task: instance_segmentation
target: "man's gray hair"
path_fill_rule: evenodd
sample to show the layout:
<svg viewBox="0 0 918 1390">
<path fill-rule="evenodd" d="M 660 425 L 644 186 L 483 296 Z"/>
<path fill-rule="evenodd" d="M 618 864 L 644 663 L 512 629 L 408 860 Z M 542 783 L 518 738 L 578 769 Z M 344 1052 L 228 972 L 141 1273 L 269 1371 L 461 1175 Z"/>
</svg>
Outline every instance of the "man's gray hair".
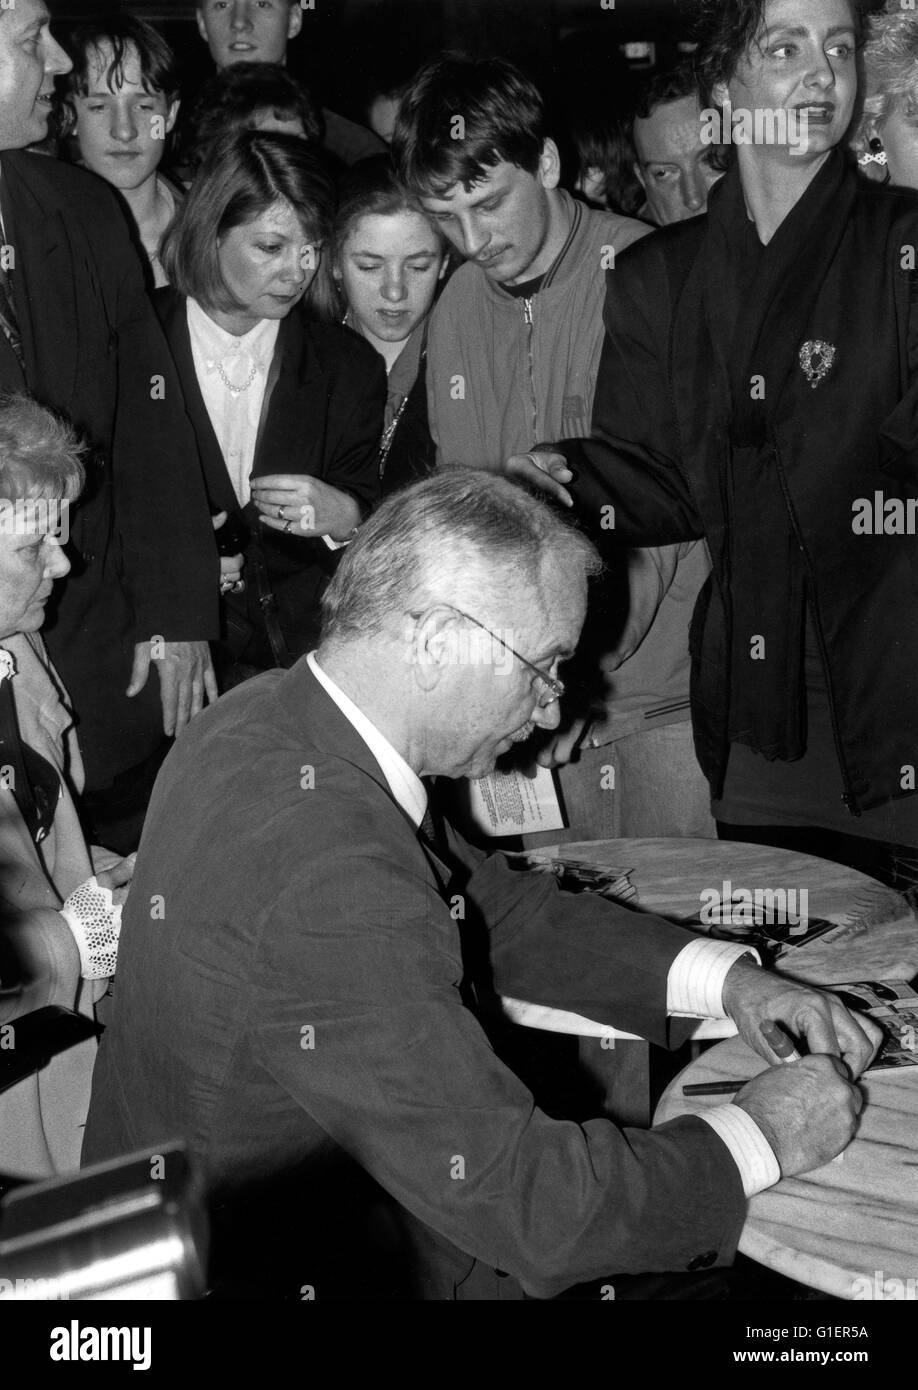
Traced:
<svg viewBox="0 0 918 1390">
<path fill-rule="evenodd" d="M 483 602 L 501 602 L 509 589 L 523 581 L 538 589 L 543 563 L 550 554 L 562 565 L 566 574 L 586 579 L 603 567 L 599 556 L 588 538 L 542 501 L 502 477 L 482 470 L 448 469 L 390 496 L 363 526 L 344 556 L 323 600 L 323 640 L 378 635 L 393 616 L 420 611 L 440 601 L 480 612 Z"/>
</svg>

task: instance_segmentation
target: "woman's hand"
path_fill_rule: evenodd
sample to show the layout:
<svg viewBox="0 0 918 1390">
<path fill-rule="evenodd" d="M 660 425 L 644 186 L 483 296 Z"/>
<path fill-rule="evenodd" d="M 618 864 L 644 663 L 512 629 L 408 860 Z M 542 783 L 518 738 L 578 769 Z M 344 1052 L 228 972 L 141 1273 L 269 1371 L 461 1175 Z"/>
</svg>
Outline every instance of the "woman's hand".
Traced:
<svg viewBox="0 0 918 1390">
<path fill-rule="evenodd" d="M 75 940 L 80 958 L 80 973 L 83 979 L 98 980 L 109 977 L 115 973 L 118 939 L 120 934 L 122 905 L 126 901 L 134 869 L 135 854 L 117 862 L 109 869 L 85 881 L 66 898 L 60 911 Z"/>
<path fill-rule="evenodd" d="M 503 471 L 512 479 L 548 493 L 569 508 L 573 506 L 573 498 L 563 485 L 573 479 L 573 475 L 563 455 L 535 448 L 529 453 L 513 456 L 506 460 Z"/>
<path fill-rule="evenodd" d="M 245 561 L 243 555 L 239 553 L 231 556 L 220 555 L 220 593 L 239 592 L 244 588 L 244 581 L 242 575 Z M 228 519 L 227 511 L 221 511 L 212 517 L 212 523 L 215 531 L 219 530 Z"/>
<path fill-rule="evenodd" d="M 251 480 L 251 495 L 263 524 L 275 530 L 303 537 L 330 536 L 332 540 L 346 541 L 361 519 L 359 505 L 350 495 L 316 478 L 294 474 L 260 476 Z"/>
<path fill-rule="evenodd" d="M 98 873 L 95 878 L 99 886 L 111 890 L 114 905 L 122 905 L 127 899 L 130 885 L 133 875 L 136 858 L 136 852 L 120 860 L 109 869 Z"/>
<path fill-rule="evenodd" d="M 566 765 L 571 762 L 588 733 L 592 721 L 588 718 L 577 718 L 555 735 L 538 751 L 535 761 L 539 767 L 554 768 Z"/>
</svg>

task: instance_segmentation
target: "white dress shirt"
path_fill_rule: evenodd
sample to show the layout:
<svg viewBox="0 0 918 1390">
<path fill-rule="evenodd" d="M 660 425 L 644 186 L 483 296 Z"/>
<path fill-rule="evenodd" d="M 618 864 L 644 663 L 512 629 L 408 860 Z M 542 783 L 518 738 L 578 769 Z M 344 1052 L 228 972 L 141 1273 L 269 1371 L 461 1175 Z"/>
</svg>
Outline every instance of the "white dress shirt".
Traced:
<svg viewBox="0 0 918 1390">
<path fill-rule="evenodd" d="M 723 984 L 730 967 L 740 958 L 753 954 L 748 947 L 698 938 L 684 947 L 671 965 L 667 982 L 667 1012 L 695 1013 L 716 1018 L 726 1017 L 722 1001 Z M 416 827 L 420 827 L 427 805 L 427 793 L 419 777 L 371 721 L 319 665 L 313 652 L 306 658 L 313 674 L 370 750 L 379 765 L 394 799 Z M 747 1198 L 777 1182 L 782 1174 L 773 1151 L 756 1122 L 741 1108 L 730 1103 L 707 1108 L 698 1116 L 711 1126 L 725 1144 L 737 1165 Z"/>
<path fill-rule="evenodd" d="M 311 671 L 333 701 L 367 746 L 380 767 L 394 799 L 417 829 L 421 824 L 427 808 L 427 792 L 421 780 L 403 757 L 358 707 L 319 665 L 314 651 L 306 657 Z"/>
<path fill-rule="evenodd" d="M 267 379 L 276 344 L 280 320 L 262 319 L 245 335 L 235 336 L 215 323 L 193 299 L 187 299 L 187 319 L 197 380 L 240 507 L 245 506 L 250 499 L 249 481 L 254 460 L 255 446 Z M 230 385 L 244 389 L 232 391 Z"/>
</svg>

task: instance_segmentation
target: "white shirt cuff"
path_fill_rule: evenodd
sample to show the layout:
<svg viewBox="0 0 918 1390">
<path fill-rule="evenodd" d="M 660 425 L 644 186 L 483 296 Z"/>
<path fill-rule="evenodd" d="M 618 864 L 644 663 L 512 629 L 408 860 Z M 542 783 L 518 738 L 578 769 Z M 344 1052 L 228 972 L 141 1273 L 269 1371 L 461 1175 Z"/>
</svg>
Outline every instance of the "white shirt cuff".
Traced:
<svg viewBox="0 0 918 1390">
<path fill-rule="evenodd" d="M 351 543 L 350 539 L 340 542 L 333 540 L 331 536 L 327 534 L 323 534 L 321 538 L 326 545 L 330 550 L 335 551 L 346 547 Z"/>
<path fill-rule="evenodd" d="M 699 938 L 689 943 L 677 956 L 671 965 L 667 981 L 667 1012 L 671 1015 L 677 1014 L 710 1018 L 726 1018 L 722 1000 L 723 985 L 730 968 L 744 956 L 752 958 L 761 965 L 760 955 L 749 946 L 724 941 Z"/>
<path fill-rule="evenodd" d="M 710 1125 L 726 1145 L 738 1167 L 747 1199 L 778 1182 L 782 1174 L 773 1150 L 755 1121 L 741 1108 L 733 1104 L 717 1105 L 698 1113 L 698 1117 Z"/>
</svg>

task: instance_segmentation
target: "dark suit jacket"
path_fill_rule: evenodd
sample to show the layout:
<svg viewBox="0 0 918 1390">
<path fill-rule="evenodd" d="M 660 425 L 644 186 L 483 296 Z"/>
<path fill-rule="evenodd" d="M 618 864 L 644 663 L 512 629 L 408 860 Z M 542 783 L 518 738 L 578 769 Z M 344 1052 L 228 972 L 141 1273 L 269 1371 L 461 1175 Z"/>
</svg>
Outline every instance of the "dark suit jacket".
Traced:
<svg viewBox="0 0 918 1390">
<path fill-rule="evenodd" d="M 423 847 L 365 745 L 302 662 L 287 672 L 269 672 L 232 691 L 191 725 L 164 765 L 153 794 L 122 931 L 113 1021 L 100 1046 L 83 1155 L 84 1163 L 183 1135 L 203 1162 L 215 1194 L 234 1193 L 299 1168 L 302 1180 L 288 1222 L 329 1191 L 319 1163 L 349 1154 L 440 1242 L 426 1291 L 447 1298 L 480 1261 L 510 1273 L 539 1296 L 612 1272 L 663 1270 L 731 1260 L 744 1217 L 743 1185 L 725 1145 L 700 1118 L 683 1118 L 651 1132 L 621 1131 L 605 1118 L 580 1125 L 551 1119 L 493 1050 L 468 995 L 469 975 L 484 994 L 488 970 L 471 964 L 483 948 L 498 992 L 579 1011 L 666 1044 L 665 989 L 670 963 L 690 938 L 675 925 L 593 898 L 563 894 L 551 876 L 513 872 L 501 853 L 486 858 L 454 835 L 450 867 Z M 302 1282 L 317 1272 L 303 1249 Z"/>
<path fill-rule="evenodd" d="M 341 327 L 314 322 L 298 307 L 281 322 L 260 424 L 252 477 L 281 472 L 314 476 L 355 497 L 365 513 L 376 503 L 380 490 L 377 461 L 385 398 L 385 371 L 381 357 L 363 340 Z M 299 539 L 260 525 L 255 507 L 250 503 L 242 515 L 249 530 L 258 537 L 278 606 L 279 624 L 295 657 L 314 645 L 318 630 L 319 600 L 337 559 L 323 541 Z M 154 301 L 173 354 L 198 442 L 212 512 L 239 513 L 238 503 L 197 381 L 187 323 L 185 297 L 169 286 L 156 292 Z M 261 627 L 257 587 L 253 580 L 253 566 L 248 564 L 246 593 L 236 607 L 256 629 Z"/>
<path fill-rule="evenodd" d="M 73 700 L 89 786 L 104 785 L 120 770 L 137 765 L 163 740 L 158 681 L 153 672 L 142 696 L 126 699 L 135 643 L 159 635 L 172 640 L 209 639 L 217 632 L 217 560 L 193 434 L 185 414 L 176 373 L 144 288 L 143 270 L 116 197 L 101 179 L 53 159 L 23 151 L 3 152 L 0 188 L 6 239 L 14 248 L 14 293 L 23 341 L 25 377 L 4 336 L 0 335 L 0 390 L 23 390 L 66 415 L 90 444 L 85 495 L 71 519 L 71 575 L 62 586 L 46 634 L 48 646 Z"/>
</svg>

